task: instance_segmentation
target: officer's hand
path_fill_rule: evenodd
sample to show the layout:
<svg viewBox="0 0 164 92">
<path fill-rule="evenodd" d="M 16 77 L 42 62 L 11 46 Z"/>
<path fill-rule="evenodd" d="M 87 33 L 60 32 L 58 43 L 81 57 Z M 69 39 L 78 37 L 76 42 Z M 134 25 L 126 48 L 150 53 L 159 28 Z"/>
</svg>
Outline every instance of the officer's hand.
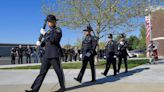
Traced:
<svg viewBox="0 0 164 92">
<path fill-rule="evenodd" d="M 115 55 L 112 57 L 117 58 L 117 56 Z"/>
<path fill-rule="evenodd" d="M 43 35 L 45 35 L 46 31 L 42 28 L 41 27 L 40 33 Z"/>
<path fill-rule="evenodd" d="M 123 45 L 124 45 L 124 42 L 121 41 L 120 44 Z"/>
<path fill-rule="evenodd" d="M 39 42 L 38 40 L 36 43 L 37 46 L 40 46 L 41 44 L 40 40 Z"/>
<path fill-rule="evenodd" d="M 87 57 L 90 57 L 91 55 L 90 51 L 89 53 L 88 51 L 86 54 Z"/>
</svg>

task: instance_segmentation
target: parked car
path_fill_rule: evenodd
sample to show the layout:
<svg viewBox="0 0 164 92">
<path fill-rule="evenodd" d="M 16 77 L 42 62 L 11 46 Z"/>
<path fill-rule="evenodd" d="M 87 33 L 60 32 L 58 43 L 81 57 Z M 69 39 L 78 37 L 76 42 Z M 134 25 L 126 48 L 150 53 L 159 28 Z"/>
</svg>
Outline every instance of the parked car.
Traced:
<svg viewBox="0 0 164 92">
<path fill-rule="evenodd" d="M 142 55 L 146 53 L 146 50 L 131 50 L 133 51 L 128 51 L 128 53 L 130 57 L 133 56 L 140 57 L 138 56 Z"/>
</svg>

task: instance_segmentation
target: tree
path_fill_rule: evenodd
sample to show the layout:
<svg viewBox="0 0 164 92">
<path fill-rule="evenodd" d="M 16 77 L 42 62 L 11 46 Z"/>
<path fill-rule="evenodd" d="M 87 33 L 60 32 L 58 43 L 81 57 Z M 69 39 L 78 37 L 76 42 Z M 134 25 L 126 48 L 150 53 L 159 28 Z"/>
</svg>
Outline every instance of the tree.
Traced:
<svg viewBox="0 0 164 92">
<path fill-rule="evenodd" d="M 76 41 L 74 46 L 78 48 L 76 49 L 80 49 L 82 45 L 82 39 L 78 38 Z"/>
<path fill-rule="evenodd" d="M 135 26 L 136 26 L 137 23 L 133 21 L 133 18 L 136 18 L 144 15 L 144 9 L 148 6 L 147 1 L 148 0 L 123 0 L 125 1 L 119 0 L 53 0 L 43 0 L 42 9 L 42 10 L 45 15 L 50 14 L 55 14 L 60 20 L 60 24 L 71 28 L 81 28 L 89 24 L 93 27 L 94 31 L 93 31 L 96 36 L 100 39 L 106 35 L 108 35 L 110 31 L 112 33 L 118 33 L 112 30 L 112 29 L 116 28 L 127 28 L 129 29 Z"/>
<path fill-rule="evenodd" d="M 138 37 L 132 35 L 132 36 L 129 37 L 128 40 L 129 45 L 128 50 L 133 50 L 138 48 L 139 44 L 140 41 Z"/>
<path fill-rule="evenodd" d="M 105 49 L 106 43 L 104 42 L 99 42 L 99 48 L 101 49 Z"/>
<path fill-rule="evenodd" d="M 62 47 L 65 49 L 71 49 L 72 46 L 69 44 L 67 44 Z"/>
<path fill-rule="evenodd" d="M 140 34 L 139 39 L 140 39 L 138 49 L 145 50 L 146 48 L 146 30 L 145 25 L 142 25 L 140 30 Z"/>
<path fill-rule="evenodd" d="M 131 31 L 137 26 L 140 25 L 139 22 L 136 22 L 135 18 L 139 18 L 145 15 L 145 9 L 148 8 L 149 3 L 148 0 L 43 0 L 42 5 L 42 10 L 45 15 L 49 14 L 53 14 L 55 15 L 60 19 L 60 23 L 62 26 L 66 26 L 70 28 L 82 28 L 90 24 L 93 28 L 94 29 L 93 33 L 97 36 L 98 40 L 107 35 L 110 33 L 113 33 L 118 34 L 119 32 L 112 30 L 116 28 L 118 29 L 122 29 L 123 31 L 121 32 L 126 32 L 125 29 L 127 29 Z M 97 50 L 99 50 L 99 46 L 98 45 Z"/>
</svg>

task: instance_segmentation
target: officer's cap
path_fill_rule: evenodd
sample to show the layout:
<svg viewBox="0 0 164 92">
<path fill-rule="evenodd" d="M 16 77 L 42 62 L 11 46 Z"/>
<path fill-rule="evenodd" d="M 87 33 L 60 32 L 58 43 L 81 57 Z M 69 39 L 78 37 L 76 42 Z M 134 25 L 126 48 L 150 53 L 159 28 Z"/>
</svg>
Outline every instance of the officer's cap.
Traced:
<svg viewBox="0 0 164 92">
<path fill-rule="evenodd" d="M 108 38 L 113 38 L 113 35 L 111 34 L 109 34 Z"/>
<path fill-rule="evenodd" d="M 46 20 L 49 22 L 58 21 L 58 19 L 53 15 L 51 14 L 47 16 Z"/>
<path fill-rule="evenodd" d="M 93 30 L 91 26 L 87 26 L 87 29 L 82 30 L 84 31 L 88 31 L 89 32 L 93 31 Z"/>
<path fill-rule="evenodd" d="M 82 31 L 86 31 L 91 32 L 92 30 L 85 29 Z"/>
<path fill-rule="evenodd" d="M 125 38 L 125 36 L 122 32 L 122 34 L 120 34 L 120 38 Z"/>
</svg>

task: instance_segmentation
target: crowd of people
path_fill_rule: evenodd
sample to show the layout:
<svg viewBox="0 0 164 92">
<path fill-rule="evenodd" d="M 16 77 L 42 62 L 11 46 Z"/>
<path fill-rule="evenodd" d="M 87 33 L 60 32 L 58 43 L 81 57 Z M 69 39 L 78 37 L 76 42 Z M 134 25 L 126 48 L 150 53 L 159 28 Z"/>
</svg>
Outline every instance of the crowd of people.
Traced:
<svg viewBox="0 0 164 92">
<path fill-rule="evenodd" d="M 11 64 L 16 64 L 16 57 L 18 60 L 18 64 L 22 64 L 25 63 L 27 64 L 32 63 L 31 60 L 32 62 L 31 58 L 34 58 L 34 62 L 33 60 L 34 63 L 42 62 L 44 53 L 44 49 L 41 47 L 36 48 L 34 47 L 30 47 L 29 45 L 26 47 L 22 47 L 21 45 L 17 46 L 19 47 L 11 48 Z M 61 56 L 61 60 L 64 62 L 72 62 L 81 61 L 81 56 L 80 58 L 81 50 L 79 49 L 73 49 L 75 48 L 70 49 L 66 49 L 62 48 L 63 54 L 64 54 L 62 58 Z M 27 62 L 23 62 L 23 57 L 25 57 L 26 61 Z"/>
<path fill-rule="evenodd" d="M 43 57 L 44 51 L 42 48 L 38 48 L 30 47 L 28 44 L 27 47 L 22 47 L 22 45 L 18 45 L 20 46 L 11 49 L 11 64 L 16 64 L 16 60 L 19 60 L 17 62 L 18 64 L 22 64 L 26 63 L 27 64 L 32 63 L 32 58 L 34 58 L 34 63 L 39 63 L 39 60 L 41 62 Z M 25 56 L 26 58 L 25 63 L 23 57 Z"/>
</svg>

